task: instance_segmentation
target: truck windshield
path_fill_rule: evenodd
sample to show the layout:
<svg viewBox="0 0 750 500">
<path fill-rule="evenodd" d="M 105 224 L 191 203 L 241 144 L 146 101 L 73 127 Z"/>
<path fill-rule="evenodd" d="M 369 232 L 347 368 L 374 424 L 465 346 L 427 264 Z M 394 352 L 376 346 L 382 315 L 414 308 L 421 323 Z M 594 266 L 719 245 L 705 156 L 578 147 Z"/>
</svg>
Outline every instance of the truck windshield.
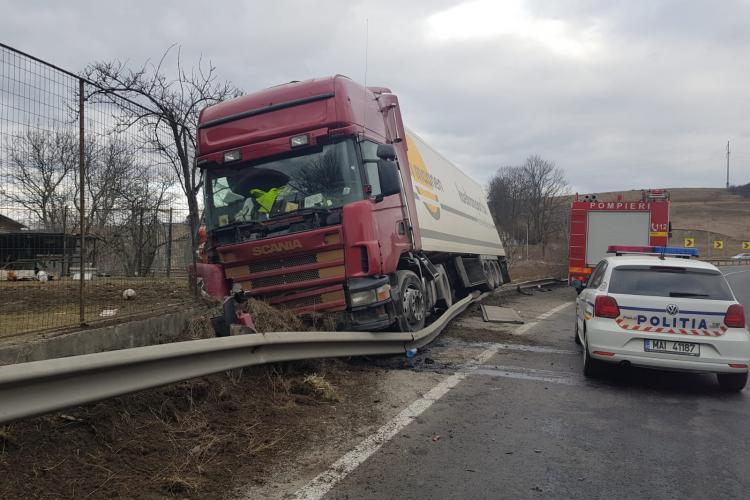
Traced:
<svg viewBox="0 0 750 500">
<path fill-rule="evenodd" d="M 233 223 L 260 222 L 297 211 L 311 209 L 328 209 L 340 207 L 347 203 L 363 199 L 362 181 L 354 141 L 350 139 L 314 149 L 307 149 L 298 153 L 259 161 L 240 163 L 236 166 L 208 169 L 206 175 L 206 191 L 207 225 L 212 229 Z"/>
</svg>

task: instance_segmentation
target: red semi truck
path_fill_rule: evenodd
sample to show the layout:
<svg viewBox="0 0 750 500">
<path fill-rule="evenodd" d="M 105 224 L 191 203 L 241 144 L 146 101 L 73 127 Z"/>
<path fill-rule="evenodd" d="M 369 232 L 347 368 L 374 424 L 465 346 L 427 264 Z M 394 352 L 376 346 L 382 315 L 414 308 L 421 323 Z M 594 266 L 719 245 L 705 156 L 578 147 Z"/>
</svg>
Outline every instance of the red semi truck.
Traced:
<svg viewBox="0 0 750 500">
<path fill-rule="evenodd" d="M 404 332 L 421 329 L 428 314 L 451 305 L 456 293 L 475 288 L 489 290 L 509 280 L 503 248 L 481 187 L 403 126 L 398 98 L 388 88 L 364 87 L 341 75 L 285 84 L 205 108 L 199 118 L 197 163 L 205 178 L 206 261 L 196 269 L 207 292 L 218 298 L 258 298 L 299 313 L 335 313 L 344 329 L 371 331 L 396 326 Z M 226 322 L 232 322 L 234 314 L 225 307 Z"/>
<path fill-rule="evenodd" d="M 664 190 L 643 190 L 640 199 L 627 201 L 619 194 L 615 200 L 603 200 L 594 195 L 576 196 L 571 205 L 570 220 L 569 257 L 569 284 L 575 279 L 585 283 L 598 262 L 607 255 L 607 248 L 612 245 L 645 246 L 667 246 L 671 228 L 669 220 L 669 193 Z"/>
</svg>

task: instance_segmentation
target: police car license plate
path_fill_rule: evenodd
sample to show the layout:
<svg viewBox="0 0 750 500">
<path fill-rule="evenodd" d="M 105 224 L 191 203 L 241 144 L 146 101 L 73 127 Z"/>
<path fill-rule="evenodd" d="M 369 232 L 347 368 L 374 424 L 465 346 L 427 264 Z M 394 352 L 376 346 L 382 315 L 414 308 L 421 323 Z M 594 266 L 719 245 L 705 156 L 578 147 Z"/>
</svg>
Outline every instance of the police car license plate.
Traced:
<svg viewBox="0 0 750 500">
<path fill-rule="evenodd" d="M 695 356 L 700 356 L 700 345 L 696 343 L 682 342 L 664 340 L 644 339 L 644 351 L 649 352 L 655 352 L 677 354 Z"/>
</svg>

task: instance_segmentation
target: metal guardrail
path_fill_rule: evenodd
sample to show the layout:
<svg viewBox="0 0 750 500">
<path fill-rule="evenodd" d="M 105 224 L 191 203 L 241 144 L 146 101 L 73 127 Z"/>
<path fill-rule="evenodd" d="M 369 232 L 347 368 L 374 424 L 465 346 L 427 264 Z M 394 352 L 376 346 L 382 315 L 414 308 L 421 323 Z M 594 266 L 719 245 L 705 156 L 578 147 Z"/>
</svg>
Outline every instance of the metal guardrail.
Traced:
<svg viewBox="0 0 750 500">
<path fill-rule="evenodd" d="M 410 349 L 423 347 L 433 341 L 454 317 L 461 313 L 473 302 L 480 300 L 487 295 L 474 292 L 454 304 L 430 325 L 417 332 L 278 332 L 242 335 L 156 345 L 10 365 L 0 367 L 0 423 L 33 416 L 236 368 L 276 362 L 321 358 L 391 354 L 403 353 Z M 549 278 L 500 287 L 495 292 L 505 293 L 513 290 L 566 283 L 563 280 Z"/>
<path fill-rule="evenodd" d="M 721 258 L 715 258 L 717 259 L 710 258 L 700 259 L 700 260 L 718 266 L 723 266 L 746 265 L 750 265 L 750 259 L 743 259 Z"/>
<path fill-rule="evenodd" d="M 453 305 L 433 323 L 417 332 L 278 332 L 196 340 L 16 364 L 0 367 L 0 423 L 37 415 L 231 369 L 276 362 L 329 357 L 338 357 L 402 353 L 409 349 L 421 347 L 431 342 L 451 320 L 473 302 L 482 298 L 478 292 L 474 292 Z"/>
</svg>

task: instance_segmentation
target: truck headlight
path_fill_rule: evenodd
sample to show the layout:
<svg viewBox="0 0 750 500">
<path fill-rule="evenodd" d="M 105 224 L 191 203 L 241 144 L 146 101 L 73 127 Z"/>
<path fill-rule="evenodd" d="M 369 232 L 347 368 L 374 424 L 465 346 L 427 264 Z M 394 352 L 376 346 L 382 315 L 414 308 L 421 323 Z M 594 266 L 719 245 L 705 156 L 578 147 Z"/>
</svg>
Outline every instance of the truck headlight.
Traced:
<svg viewBox="0 0 750 500">
<path fill-rule="evenodd" d="M 354 292 L 350 294 L 351 307 L 357 307 L 378 302 L 384 301 L 390 297 L 390 284 L 384 284 L 377 288 L 363 291 Z"/>
</svg>

